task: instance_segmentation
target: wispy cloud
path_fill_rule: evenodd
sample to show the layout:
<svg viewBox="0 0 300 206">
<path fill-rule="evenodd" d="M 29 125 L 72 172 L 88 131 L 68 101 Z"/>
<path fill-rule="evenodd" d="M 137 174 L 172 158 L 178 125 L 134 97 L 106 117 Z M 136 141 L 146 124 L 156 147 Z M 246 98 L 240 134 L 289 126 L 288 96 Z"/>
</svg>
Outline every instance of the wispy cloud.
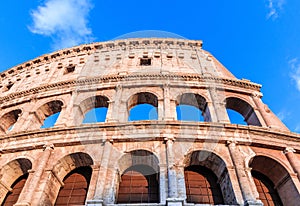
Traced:
<svg viewBox="0 0 300 206">
<path fill-rule="evenodd" d="M 300 91 L 300 64 L 298 58 L 294 58 L 292 59 L 288 62 L 292 70 L 290 75 L 292 79 L 296 84 L 297 89 Z"/>
<path fill-rule="evenodd" d="M 88 15 L 92 7 L 90 0 L 46 0 L 43 5 L 38 6 L 35 10 L 31 11 L 31 15 L 33 23 L 29 28 L 30 31 L 36 34 L 38 34 L 51 37 L 53 40 L 53 49 L 59 49 L 76 45 L 81 43 L 85 43 L 89 42 L 93 40 L 91 27 L 89 29 L 88 22 Z"/>
<path fill-rule="evenodd" d="M 282 121 L 286 120 L 291 114 L 291 113 L 287 111 L 285 109 L 283 110 L 278 113 L 277 112 L 277 117 Z"/>
<path fill-rule="evenodd" d="M 270 18 L 274 20 L 278 18 L 281 11 L 282 11 L 283 7 L 284 3 L 285 5 L 285 0 L 267 0 L 267 6 L 268 10 L 267 19 L 271 19 Z"/>
</svg>

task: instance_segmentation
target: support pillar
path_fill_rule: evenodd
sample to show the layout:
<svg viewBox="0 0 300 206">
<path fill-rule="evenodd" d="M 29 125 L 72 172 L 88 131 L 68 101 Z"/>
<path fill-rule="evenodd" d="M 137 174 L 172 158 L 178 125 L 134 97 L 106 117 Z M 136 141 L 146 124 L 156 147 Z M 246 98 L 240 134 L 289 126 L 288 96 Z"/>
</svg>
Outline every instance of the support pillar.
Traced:
<svg viewBox="0 0 300 206">
<path fill-rule="evenodd" d="M 166 201 L 168 206 L 182 206 L 184 202 L 184 199 L 178 197 L 177 178 L 177 173 L 175 169 L 174 155 L 173 150 L 173 144 L 175 139 L 173 137 L 169 137 L 165 139 L 166 148 L 167 162 L 168 183 L 168 197 Z"/>
<path fill-rule="evenodd" d="M 107 176 L 107 172 L 109 163 L 110 155 L 112 147 L 112 144 L 107 138 L 103 144 L 103 150 L 102 154 L 101 163 L 98 174 L 95 181 L 96 181 L 95 189 L 94 194 L 92 199 L 86 201 L 88 206 L 98 206 L 103 205 L 104 194 L 105 186 L 105 180 Z"/>
<path fill-rule="evenodd" d="M 293 148 L 289 147 L 287 147 L 284 151 L 284 153 L 286 156 L 295 173 L 296 173 L 299 181 L 300 181 L 300 160 L 298 160 L 298 159 L 294 153 L 295 153 L 295 150 Z"/>
<path fill-rule="evenodd" d="M 235 170 L 239 184 L 243 197 L 244 201 L 244 205 L 248 206 L 257 205 L 263 205 L 260 201 L 255 199 L 253 194 L 252 193 L 251 187 L 255 187 L 255 185 L 252 185 L 247 176 L 244 166 L 242 156 L 238 149 L 236 145 L 238 143 L 235 141 L 227 141 L 227 144 L 231 158 L 233 162 Z"/>
<path fill-rule="evenodd" d="M 18 200 L 18 202 L 14 205 L 17 206 L 26 206 L 31 205 L 32 201 L 32 199 L 34 195 L 38 189 L 42 175 L 47 165 L 49 158 L 54 147 L 52 144 L 45 144 L 44 147 L 43 153 L 41 157 L 37 160 L 39 162 L 35 164 L 38 166 L 33 170 L 29 172 L 28 182 L 27 180 Z"/>
</svg>

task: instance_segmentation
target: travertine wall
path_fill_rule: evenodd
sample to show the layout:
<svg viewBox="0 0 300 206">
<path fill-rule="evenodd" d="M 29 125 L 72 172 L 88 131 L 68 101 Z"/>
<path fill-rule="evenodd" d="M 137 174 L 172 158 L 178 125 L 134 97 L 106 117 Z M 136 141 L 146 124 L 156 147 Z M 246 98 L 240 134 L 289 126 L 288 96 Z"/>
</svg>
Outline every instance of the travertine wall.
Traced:
<svg viewBox="0 0 300 206">
<path fill-rule="evenodd" d="M 190 165 L 201 165 L 211 170 L 218 178 L 225 204 L 230 205 L 261 205 L 251 173 L 251 168 L 265 174 L 275 185 L 284 205 L 296 205 L 300 200 L 300 168 L 299 163 L 300 153 L 300 136 L 289 131 L 284 125 L 261 100 L 260 86 L 247 80 L 238 80 L 210 54 L 202 49 L 202 42 L 178 39 L 129 39 L 79 46 L 42 56 L 1 73 L 0 114 L 1 123 L 0 128 L 1 152 L 0 163 L 0 203 L 4 200 L 14 181 L 23 174 L 30 173 L 16 205 L 53 205 L 66 175 L 74 169 L 83 166 L 90 166 L 93 170 L 87 197 L 87 205 L 108 204 L 116 204 L 120 177 L 129 166 L 143 162 L 158 171 L 159 177 L 160 205 L 190 205 L 186 201 L 186 194 L 183 169 Z M 156 107 L 159 119 L 143 121 L 128 121 L 129 109 L 138 103 L 149 103 Z M 176 106 L 182 103 L 197 106 L 201 109 L 205 118 L 206 122 L 186 122 L 177 120 Z M 81 124 L 87 111 L 100 105 L 108 108 L 105 123 Z M 249 126 L 231 124 L 225 108 L 234 109 L 242 114 Z M 41 129 L 44 119 L 55 112 L 61 112 L 54 128 Z M 149 151 L 153 156 L 149 159 L 141 159 L 132 161 L 130 153 L 142 150 Z M 150 65 L 143 65 L 142 60 L 151 60 Z"/>
</svg>

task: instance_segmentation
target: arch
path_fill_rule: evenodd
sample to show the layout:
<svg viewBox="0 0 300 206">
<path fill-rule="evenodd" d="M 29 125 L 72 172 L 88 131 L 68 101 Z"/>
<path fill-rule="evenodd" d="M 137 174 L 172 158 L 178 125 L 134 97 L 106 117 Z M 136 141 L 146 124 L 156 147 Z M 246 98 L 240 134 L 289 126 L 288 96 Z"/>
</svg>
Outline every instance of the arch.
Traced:
<svg viewBox="0 0 300 206">
<path fill-rule="evenodd" d="M 63 180 L 65 176 L 73 170 L 79 167 L 90 166 L 94 164 L 94 162 L 90 155 L 86 153 L 80 152 L 75 152 L 77 153 L 72 153 L 65 156 L 59 160 L 58 161 L 53 167 L 53 171 L 61 181 Z"/>
<path fill-rule="evenodd" d="M 180 107 L 186 105 L 196 108 L 200 111 L 199 112 L 205 121 L 211 121 L 211 118 L 209 110 L 207 106 L 207 102 L 205 98 L 202 96 L 198 94 L 194 93 L 183 93 L 176 98 L 176 105 L 177 115 L 177 119 L 179 119 L 179 112 L 184 112 L 180 110 Z M 183 118 L 185 119 L 180 119 L 183 120 L 190 120 L 187 118 Z M 189 108 L 189 110 L 192 110 L 192 108 Z M 195 112 L 197 112 L 196 110 Z"/>
<path fill-rule="evenodd" d="M 124 155 L 120 158 L 118 162 L 121 176 L 119 186 L 117 197 L 117 203 L 150 203 L 159 202 L 159 162 L 157 157 L 153 153 L 146 150 L 134 150 Z"/>
<path fill-rule="evenodd" d="M 105 122 L 106 116 L 106 115 L 109 103 L 109 99 L 105 96 L 100 95 L 96 95 L 88 98 L 82 101 L 79 105 L 80 108 L 83 115 L 80 122 L 85 121 L 85 123 L 103 122 L 103 118 Z M 91 119 L 88 120 L 86 115 L 87 115 L 93 111 Z M 97 111 L 97 109 L 104 109 L 103 111 Z M 98 121 L 100 116 L 102 116 L 101 121 Z M 77 114 L 74 118 L 78 118 Z"/>
<path fill-rule="evenodd" d="M 31 161 L 25 158 L 19 158 L 9 162 L 3 166 L 0 172 L 1 182 L 1 186 L 2 188 L 4 184 L 12 189 L 13 190 L 9 191 L 5 188 L 1 190 L 6 192 L 7 190 L 6 196 L 0 197 L 0 201 L 2 202 L 2 205 L 11 205 L 17 202 L 18 198 L 27 179 L 28 175 L 28 170 L 32 169 L 32 165 Z"/>
<path fill-rule="evenodd" d="M 184 171 L 185 178 L 186 192 L 187 198 L 187 202 L 206 204 L 222 204 L 224 203 L 223 198 L 220 187 L 217 182 L 217 178 L 215 174 L 210 170 L 205 167 L 192 165 L 185 168 L 185 173 Z"/>
<path fill-rule="evenodd" d="M 56 199 L 55 206 L 79 205 L 84 205 L 85 203 L 91 177 L 92 171 L 91 167 L 87 166 L 82 166 L 84 167 L 79 167 L 73 170 L 69 173 L 66 176 L 63 181 L 64 185 L 64 186 L 60 188 L 60 190 Z"/>
<path fill-rule="evenodd" d="M 255 171 L 251 171 L 251 176 L 252 174 L 253 179 L 259 195 L 259 199 L 261 200 L 264 205 L 275 205 L 282 206 L 282 203 L 278 194 L 274 187 L 274 185 L 270 179 L 269 181 L 269 178 L 259 172 Z"/>
<path fill-rule="evenodd" d="M 0 130 L 5 133 L 12 129 L 13 126 L 17 121 L 22 112 L 22 110 L 20 109 L 17 109 L 13 110 L 9 112 L 8 112 L 1 116 L 0 120 L 1 124 L 0 126 Z"/>
<path fill-rule="evenodd" d="M 199 180 L 206 181 L 215 187 L 214 191 L 211 191 L 208 193 L 217 194 L 215 199 L 202 192 L 201 191 L 201 185 L 202 184 L 198 183 L 197 189 L 194 182 L 188 182 L 190 178 L 185 176 L 187 200 L 194 203 L 209 204 L 213 203 L 214 204 L 220 203 L 224 204 L 237 204 L 232 184 L 230 178 L 229 173 L 227 169 L 226 164 L 222 158 L 214 153 L 209 151 L 201 150 L 196 150 L 198 151 L 193 151 L 188 154 L 187 155 L 184 161 L 185 168 L 185 174 L 189 175 L 186 171 L 190 171 L 191 175 L 196 177 Z M 192 190 L 187 187 L 192 186 Z"/>
<path fill-rule="evenodd" d="M 252 174 L 255 182 L 255 177 L 259 181 L 263 182 L 268 185 L 268 190 L 273 190 L 278 193 L 280 200 L 284 205 L 288 205 L 294 203 L 298 203 L 300 200 L 300 195 L 287 169 L 281 164 L 277 161 L 272 158 L 266 156 L 260 155 L 256 155 L 249 163 L 249 167 L 252 168 Z M 288 193 L 285 191 L 289 191 Z"/>
<path fill-rule="evenodd" d="M 127 110 L 129 115 L 128 119 L 131 120 L 131 119 L 136 120 L 141 120 L 158 119 L 157 111 L 158 105 L 158 100 L 157 96 L 152 93 L 148 92 L 141 92 L 133 95 L 128 99 L 127 104 Z M 140 113 L 144 113 L 145 115 L 144 117 L 136 118 L 132 116 L 135 116 L 133 112 L 132 114 L 133 109 L 135 109 L 138 107 L 142 106 L 146 106 L 147 104 L 149 108 L 142 108 L 142 110 L 138 112 Z M 149 113 L 153 111 L 154 111 L 153 114 Z"/>
<path fill-rule="evenodd" d="M 252 106 L 247 102 L 239 98 L 235 97 L 227 97 L 225 101 L 226 105 L 226 109 L 230 109 L 233 110 L 237 112 L 243 116 L 245 122 L 249 125 L 257 126 L 261 126 L 261 124 L 257 116 L 256 115 L 254 110 Z"/>
<path fill-rule="evenodd" d="M 62 111 L 63 102 L 59 100 L 54 100 L 49 102 L 48 102 L 44 104 L 37 109 L 36 114 L 39 119 L 41 123 L 41 126 L 44 128 L 50 127 L 54 126 L 56 119 L 52 122 L 47 125 L 44 124 L 46 119 Z"/>
</svg>

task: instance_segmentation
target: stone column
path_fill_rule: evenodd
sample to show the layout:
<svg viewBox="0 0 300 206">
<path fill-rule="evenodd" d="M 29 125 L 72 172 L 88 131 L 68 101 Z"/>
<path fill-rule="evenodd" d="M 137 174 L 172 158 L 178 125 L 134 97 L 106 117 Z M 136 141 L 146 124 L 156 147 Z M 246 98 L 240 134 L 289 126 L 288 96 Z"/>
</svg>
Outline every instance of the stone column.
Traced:
<svg viewBox="0 0 300 206">
<path fill-rule="evenodd" d="M 168 84 L 167 84 L 163 86 L 164 98 L 163 97 L 164 104 L 164 109 L 163 107 L 164 113 L 163 120 L 176 120 L 176 106 L 175 101 L 171 100 L 170 97 L 170 89 Z"/>
<path fill-rule="evenodd" d="M 86 199 L 88 200 L 93 199 L 94 195 L 95 195 L 95 191 L 97 187 L 97 180 L 99 175 L 100 165 L 96 164 L 98 165 L 92 165 L 91 167 L 92 169 L 92 173 L 89 185 L 89 188 Z"/>
<path fill-rule="evenodd" d="M 173 150 L 173 144 L 175 140 L 173 137 L 168 137 L 166 138 L 165 139 L 166 149 L 167 159 L 167 163 L 168 183 L 168 192 L 167 205 L 174 206 L 182 206 L 184 201 L 185 200 L 178 197 L 177 180 L 177 173 L 175 169 L 174 155 Z"/>
<path fill-rule="evenodd" d="M 50 156 L 52 151 L 55 147 L 51 144 L 45 144 L 44 147 L 43 153 L 40 158 L 39 158 L 35 161 L 36 166 L 35 170 L 30 171 L 29 174 L 28 180 L 27 180 L 21 193 L 17 203 L 16 202 L 15 206 L 24 206 L 28 205 L 32 202 L 32 198 L 38 189 L 41 177 L 45 169 Z"/>
<path fill-rule="evenodd" d="M 115 102 L 116 101 L 109 101 L 108 103 L 108 107 L 106 116 L 106 120 L 104 121 L 109 122 L 114 122 L 116 121 L 113 116 L 114 112 L 113 110 Z"/>
<path fill-rule="evenodd" d="M 87 200 L 87 205 L 91 206 L 102 205 L 103 205 L 103 201 L 104 197 L 103 197 L 105 186 L 105 182 L 107 174 L 108 167 L 109 163 L 110 155 L 112 147 L 112 143 L 107 138 L 103 144 L 103 151 L 101 160 L 101 164 L 99 170 L 98 175 L 95 181 L 96 181 L 95 190 L 92 200 Z"/>
<path fill-rule="evenodd" d="M 217 89 L 215 87 L 211 87 L 207 90 L 209 90 L 210 98 L 211 96 L 212 104 L 214 109 L 211 110 L 211 116 L 217 119 L 218 122 L 223 123 L 230 123 L 230 121 L 226 110 L 226 106 L 224 102 L 220 102 L 223 101 L 218 93 Z"/>
<path fill-rule="evenodd" d="M 287 147 L 284 151 L 284 153 L 286 156 L 295 173 L 296 173 L 299 180 L 300 182 L 300 161 L 296 156 L 294 153 L 296 152 L 293 148 L 289 147 Z"/>
<path fill-rule="evenodd" d="M 231 158 L 233 162 L 235 170 L 239 184 L 243 197 L 244 201 L 244 205 L 249 205 L 247 206 L 254 205 L 262 205 L 261 201 L 257 201 L 252 193 L 251 187 L 253 187 L 247 176 L 246 171 L 244 167 L 243 155 L 240 153 L 236 145 L 238 143 L 235 141 L 227 141 L 227 144 Z"/>
<path fill-rule="evenodd" d="M 164 112 L 165 107 L 164 106 L 164 101 L 166 100 L 162 99 L 158 99 L 158 105 L 157 110 L 158 120 L 162 120 L 164 119 L 164 115 L 165 111 Z"/>
</svg>

